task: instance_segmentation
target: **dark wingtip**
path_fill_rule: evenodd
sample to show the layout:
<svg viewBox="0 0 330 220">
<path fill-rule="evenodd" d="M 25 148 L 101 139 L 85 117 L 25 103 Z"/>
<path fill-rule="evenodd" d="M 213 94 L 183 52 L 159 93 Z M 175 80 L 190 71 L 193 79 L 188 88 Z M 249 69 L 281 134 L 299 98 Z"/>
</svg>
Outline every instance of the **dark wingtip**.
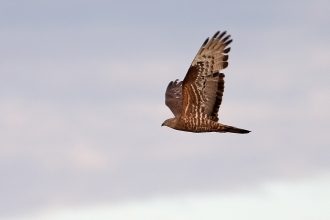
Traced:
<svg viewBox="0 0 330 220">
<path fill-rule="evenodd" d="M 227 48 L 222 52 L 225 53 L 229 53 L 231 49 L 229 46 L 228 48 Z"/>
<path fill-rule="evenodd" d="M 231 39 L 226 42 L 225 43 L 226 47 L 227 46 L 234 41 Z"/>
<path fill-rule="evenodd" d="M 221 31 L 217 31 L 213 36 L 212 38 L 216 38 L 220 32 Z"/>
<path fill-rule="evenodd" d="M 209 40 L 209 38 L 207 38 L 204 42 L 202 46 L 203 47 L 206 45 Z"/>
<path fill-rule="evenodd" d="M 232 35 L 227 35 L 226 37 L 222 39 L 224 42 L 228 40 L 231 36 Z"/>
<path fill-rule="evenodd" d="M 221 33 L 218 38 L 219 40 L 228 32 L 225 31 Z"/>
</svg>

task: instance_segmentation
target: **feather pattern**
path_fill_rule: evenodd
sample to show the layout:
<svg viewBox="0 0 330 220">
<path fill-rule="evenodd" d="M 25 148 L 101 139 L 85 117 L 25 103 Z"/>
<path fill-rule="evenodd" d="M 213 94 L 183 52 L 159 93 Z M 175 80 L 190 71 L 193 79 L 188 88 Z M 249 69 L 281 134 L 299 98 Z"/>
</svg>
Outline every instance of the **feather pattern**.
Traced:
<svg viewBox="0 0 330 220">
<path fill-rule="evenodd" d="M 226 55 L 230 50 L 228 46 L 232 41 L 229 34 L 226 37 L 226 32 L 221 33 L 218 31 L 210 40 L 208 39 L 204 42 L 193 61 L 183 81 L 183 100 L 182 115 L 195 115 L 203 113 L 211 120 L 215 121 L 219 121 L 218 114 L 219 108 L 221 104 L 224 90 L 224 74 L 219 72 L 220 71 L 228 66 L 228 55 Z M 188 98 L 193 99 L 193 102 L 188 102 Z M 193 93 L 194 97 L 191 97 Z"/>
<path fill-rule="evenodd" d="M 165 97 L 165 103 L 170 109 L 174 115 L 175 117 L 179 117 L 181 115 L 182 109 L 182 81 L 178 82 L 178 78 L 177 80 L 173 81 L 170 82 L 166 90 Z"/>
<path fill-rule="evenodd" d="M 218 30 L 211 39 L 207 38 L 202 45 L 191 64 L 183 81 L 179 81 L 177 80 L 170 82 L 166 90 L 165 98 L 165 102 L 176 117 L 165 120 L 164 125 L 172 128 L 178 130 L 193 132 L 218 132 L 222 133 L 226 132 L 246 134 L 251 131 L 218 123 L 218 113 L 222 100 L 224 89 L 224 79 L 225 75 L 219 72 L 228 66 L 228 54 L 230 50 L 228 46 L 232 41 L 225 31 L 221 33 Z"/>
</svg>

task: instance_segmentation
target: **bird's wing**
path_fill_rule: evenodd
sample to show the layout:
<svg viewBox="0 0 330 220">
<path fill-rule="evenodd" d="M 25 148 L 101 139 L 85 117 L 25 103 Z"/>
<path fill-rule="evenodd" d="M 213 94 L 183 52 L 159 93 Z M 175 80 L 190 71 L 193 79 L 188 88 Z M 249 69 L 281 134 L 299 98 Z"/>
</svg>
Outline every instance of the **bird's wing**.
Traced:
<svg viewBox="0 0 330 220">
<path fill-rule="evenodd" d="M 182 111 L 182 81 L 178 82 L 178 80 L 176 80 L 170 82 L 166 90 L 165 97 L 165 103 L 170 109 L 174 115 L 176 117 L 180 116 Z"/>
<path fill-rule="evenodd" d="M 226 47 L 232 42 L 230 35 L 226 35 L 226 31 L 220 33 L 219 30 L 210 40 L 208 37 L 201 47 L 193 61 L 183 81 L 182 88 L 183 93 L 182 108 L 182 116 L 191 117 L 200 117 L 202 114 L 214 121 L 218 121 L 218 113 L 224 90 L 224 79 L 225 75 L 219 72 L 228 66 L 228 55 L 225 55 L 230 51 L 230 47 Z"/>
</svg>

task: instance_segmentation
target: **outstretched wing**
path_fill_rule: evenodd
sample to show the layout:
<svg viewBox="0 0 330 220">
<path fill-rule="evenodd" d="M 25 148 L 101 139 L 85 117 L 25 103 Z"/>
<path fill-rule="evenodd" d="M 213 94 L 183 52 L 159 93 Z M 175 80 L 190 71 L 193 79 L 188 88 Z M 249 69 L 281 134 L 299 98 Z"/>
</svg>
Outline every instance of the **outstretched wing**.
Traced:
<svg viewBox="0 0 330 220">
<path fill-rule="evenodd" d="M 226 55 L 230 50 L 228 46 L 232 41 L 229 34 L 226 37 L 226 31 L 222 32 L 218 31 L 211 39 L 210 41 L 208 37 L 201 47 L 193 61 L 183 81 L 183 85 L 182 116 L 193 117 L 201 117 L 202 114 L 214 121 L 218 121 L 218 113 L 222 100 L 224 89 L 224 74 L 219 72 L 228 66 L 228 55 Z"/>
<path fill-rule="evenodd" d="M 179 117 L 181 115 L 182 109 L 182 81 L 178 82 L 178 80 L 176 80 L 170 82 L 166 90 L 165 97 L 165 103 L 170 109 L 174 115 L 175 117 Z"/>
</svg>

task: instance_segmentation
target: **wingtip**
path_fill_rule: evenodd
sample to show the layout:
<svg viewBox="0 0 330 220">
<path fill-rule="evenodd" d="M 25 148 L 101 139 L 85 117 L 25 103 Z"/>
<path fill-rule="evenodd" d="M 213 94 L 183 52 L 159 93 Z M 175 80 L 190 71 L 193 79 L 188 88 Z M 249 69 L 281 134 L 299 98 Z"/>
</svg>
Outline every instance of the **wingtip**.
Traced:
<svg viewBox="0 0 330 220">
<path fill-rule="evenodd" d="M 213 36 L 212 38 L 216 38 L 220 32 L 221 31 L 217 31 Z"/>
<path fill-rule="evenodd" d="M 209 39 L 210 38 L 207 38 L 202 45 L 203 48 L 207 43 L 208 43 Z"/>
<path fill-rule="evenodd" d="M 234 41 L 231 39 L 225 42 L 226 47 L 227 46 Z"/>
<path fill-rule="evenodd" d="M 226 54 L 230 52 L 231 48 L 229 47 L 227 48 L 222 52 Z"/>
<path fill-rule="evenodd" d="M 226 35 L 227 31 L 225 31 L 221 33 L 218 37 L 219 40 L 224 36 Z"/>
</svg>

